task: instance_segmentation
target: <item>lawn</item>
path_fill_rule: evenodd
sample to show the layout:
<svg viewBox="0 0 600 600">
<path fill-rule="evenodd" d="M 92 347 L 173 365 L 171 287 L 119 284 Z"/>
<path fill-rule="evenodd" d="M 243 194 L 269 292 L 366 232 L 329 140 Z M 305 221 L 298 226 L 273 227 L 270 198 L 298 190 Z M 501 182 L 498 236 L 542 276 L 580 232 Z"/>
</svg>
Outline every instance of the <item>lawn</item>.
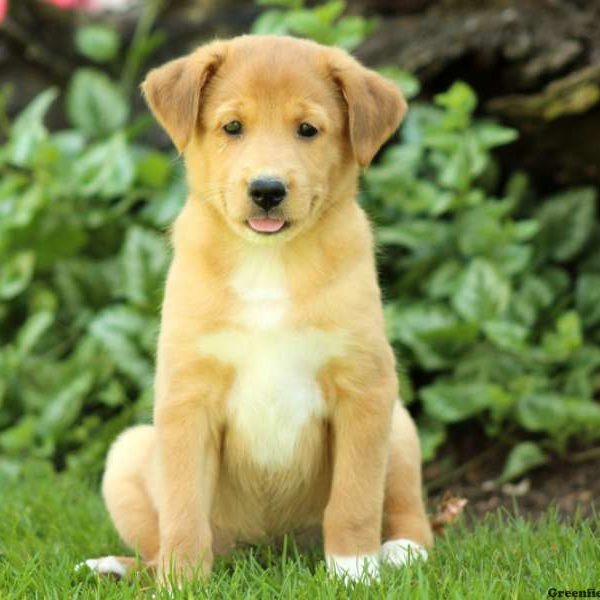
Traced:
<svg viewBox="0 0 600 600">
<path fill-rule="evenodd" d="M 450 599 L 473 598 L 546 598 L 549 588 L 580 590 L 600 585 L 600 546 L 598 539 L 600 517 L 584 520 L 575 518 L 569 526 L 562 523 L 550 509 L 541 521 L 534 523 L 507 513 L 490 514 L 483 522 L 469 528 L 463 521 L 439 538 L 429 562 L 400 571 L 384 569 L 380 582 L 370 587 L 360 584 L 347 587 L 326 577 L 319 548 L 308 554 L 299 554 L 291 542 L 278 554 L 268 548 L 240 551 L 216 564 L 213 576 L 207 583 L 195 582 L 175 596 L 183 598 L 284 598 L 288 599 L 387 598 L 439 598 Z M 74 565 L 83 558 L 125 552 L 110 524 L 95 485 L 72 476 L 56 475 L 43 468 L 31 468 L 20 479 L 0 480 L 0 599 L 63 599 L 91 598 L 112 599 L 152 597 L 156 591 L 148 575 L 138 575 L 120 582 L 74 571 Z"/>
</svg>

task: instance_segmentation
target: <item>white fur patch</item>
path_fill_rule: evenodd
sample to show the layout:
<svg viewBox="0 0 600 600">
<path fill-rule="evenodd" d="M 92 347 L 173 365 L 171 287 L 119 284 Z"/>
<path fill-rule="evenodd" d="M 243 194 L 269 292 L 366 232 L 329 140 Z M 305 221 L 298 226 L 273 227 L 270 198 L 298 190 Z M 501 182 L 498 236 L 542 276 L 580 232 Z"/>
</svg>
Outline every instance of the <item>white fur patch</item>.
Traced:
<svg viewBox="0 0 600 600">
<path fill-rule="evenodd" d="M 385 542 L 382 547 L 381 552 L 381 557 L 382 561 L 396 567 L 401 567 L 415 560 L 427 560 L 428 556 L 427 550 L 419 544 L 413 541 L 406 539 L 398 539 Z"/>
<path fill-rule="evenodd" d="M 228 397 L 227 410 L 232 429 L 243 438 L 255 461 L 265 467 L 277 468 L 288 466 L 293 457 L 302 427 L 313 417 L 326 417 L 326 407 L 316 377 L 318 369 L 329 360 L 343 352 L 343 338 L 314 329 L 300 331 L 286 330 L 254 333 L 231 330 L 205 336 L 199 342 L 198 347 L 201 353 L 215 357 L 236 366 L 236 376 Z"/>
<path fill-rule="evenodd" d="M 77 571 L 81 570 L 85 565 L 91 570 L 99 574 L 111 574 L 120 577 L 124 577 L 128 571 L 127 567 L 123 564 L 114 556 L 108 556 L 96 559 L 89 559 L 75 566 L 75 570 Z"/>
<path fill-rule="evenodd" d="M 279 253 L 279 249 L 267 246 L 255 246 L 245 257 L 241 264 L 235 272 L 231 284 L 232 288 L 243 302 L 243 308 L 237 319 L 240 323 L 254 329 L 268 329 L 279 325 L 283 320 L 288 308 L 289 297 L 285 279 L 285 270 Z"/>
<path fill-rule="evenodd" d="M 252 250 L 233 278 L 232 287 L 242 301 L 242 309 L 238 317 L 239 327 L 220 331 L 199 338 L 197 348 L 200 353 L 234 365 L 237 373 L 227 401 L 228 417 L 232 430 L 244 440 L 250 454 L 257 463 L 265 467 L 280 468 L 289 465 L 294 454 L 302 428 L 312 417 L 326 417 L 326 407 L 316 377 L 318 370 L 329 360 L 344 353 L 344 338 L 339 334 L 334 334 L 311 328 L 296 330 L 285 326 L 284 322 L 289 302 L 284 270 L 276 248 L 258 247 Z"/>
<path fill-rule="evenodd" d="M 328 570 L 331 574 L 337 577 L 346 578 L 352 581 L 357 581 L 363 579 L 372 579 L 377 580 L 379 577 L 379 554 L 372 554 L 370 555 L 363 555 L 347 557 L 332 555 L 326 556 L 326 562 Z"/>
</svg>

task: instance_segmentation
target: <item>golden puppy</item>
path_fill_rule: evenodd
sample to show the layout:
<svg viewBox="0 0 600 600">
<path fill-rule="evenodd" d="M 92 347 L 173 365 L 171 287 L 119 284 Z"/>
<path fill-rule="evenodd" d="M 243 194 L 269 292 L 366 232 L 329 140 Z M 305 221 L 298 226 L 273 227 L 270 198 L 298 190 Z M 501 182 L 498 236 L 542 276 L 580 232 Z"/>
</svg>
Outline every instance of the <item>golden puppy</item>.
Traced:
<svg viewBox="0 0 600 600">
<path fill-rule="evenodd" d="M 432 538 L 421 495 L 420 450 L 413 422 L 398 400 L 394 354 L 386 339 L 369 222 L 356 200 L 358 174 L 398 126 L 406 109 L 397 87 L 342 51 L 287 37 L 244 36 L 228 41 L 217 41 L 151 72 L 142 86 L 150 107 L 185 159 L 190 195 L 173 228 L 174 257 L 167 280 L 158 349 L 154 425 L 130 428 L 117 439 L 109 454 L 103 484 L 105 502 L 121 537 L 164 577 L 171 568 L 178 579 L 188 577 L 197 569 L 209 574 L 215 554 L 239 542 L 261 542 L 307 526 L 322 525 L 327 566 L 333 573 L 354 578 L 377 573 L 380 559 L 401 566 L 412 556 L 424 556 Z M 126 562 L 110 557 L 87 563 L 98 570 L 126 571 Z"/>
</svg>

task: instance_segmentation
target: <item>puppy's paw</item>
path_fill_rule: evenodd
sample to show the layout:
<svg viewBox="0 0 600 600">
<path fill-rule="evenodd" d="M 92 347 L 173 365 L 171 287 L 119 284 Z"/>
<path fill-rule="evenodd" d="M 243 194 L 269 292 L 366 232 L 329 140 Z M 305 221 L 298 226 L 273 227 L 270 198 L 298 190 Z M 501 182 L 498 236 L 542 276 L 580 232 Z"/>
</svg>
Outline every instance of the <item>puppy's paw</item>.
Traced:
<svg viewBox="0 0 600 600">
<path fill-rule="evenodd" d="M 401 567 L 417 560 L 427 561 L 428 555 L 427 550 L 419 544 L 413 541 L 406 539 L 397 539 L 385 542 L 382 547 L 381 552 L 381 561 L 395 567 Z"/>
<path fill-rule="evenodd" d="M 376 553 L 372 555 L 365 555 L 344 557 L 333 555 L 328 555 L 326 559 L 327 568 L 330 575 L 350 581 L 364 581 L 366 582 L 379 580 L 379 557 Z"/>
<path fill-rule="evenodd" d="M 129 562 L 119 557 L 109 556 L 93 559 L 88 559 L 76 565 L 74 570 L 79 571 L 86 568 L 100 575 L 111 575 L 120 578 L 124 577 L 127 573 L 131 565 Z"/>
</svg>

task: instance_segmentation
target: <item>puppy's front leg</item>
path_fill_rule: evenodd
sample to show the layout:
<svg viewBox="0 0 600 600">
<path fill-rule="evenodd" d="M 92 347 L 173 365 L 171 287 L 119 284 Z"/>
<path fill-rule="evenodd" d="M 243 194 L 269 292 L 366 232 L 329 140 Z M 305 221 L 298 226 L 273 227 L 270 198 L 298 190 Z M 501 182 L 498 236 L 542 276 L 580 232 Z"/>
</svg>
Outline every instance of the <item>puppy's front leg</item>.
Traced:
<svg viewBox="0 0 600 600">
<path fill-rule="evenodd" d="M 164 584 L 171 578 L 177 583 L 190 578 L 196 573 L 208 575 L 212 567 L 212 535 L 209 518 L 216 484 L 218 459 L 218 446 L 215 434 L 211 430 L 208 412 L 204 407 L 198 406 L 198 398 L 190 399 L 170 397 L 168 402 L 164 402 L 156 414 L 160 492 L 159 526 L 160 530 L 159 579 Z"/>
<path fill-rule="evenodd" d="M 330 497 L 324 516 L 324 538 L 327 567 L 332 573 L 355 580 L 366 574 L 376 578 L 378 574 L 384 487 L 388 449 L 391 412 L 396 391 L 394 380 L 377 386 L 370 386 L 364 397 L 358 397 L 350 393 L 339 399 L 333 411 L 332 420 L 333 479 Z"/>
</svg>

